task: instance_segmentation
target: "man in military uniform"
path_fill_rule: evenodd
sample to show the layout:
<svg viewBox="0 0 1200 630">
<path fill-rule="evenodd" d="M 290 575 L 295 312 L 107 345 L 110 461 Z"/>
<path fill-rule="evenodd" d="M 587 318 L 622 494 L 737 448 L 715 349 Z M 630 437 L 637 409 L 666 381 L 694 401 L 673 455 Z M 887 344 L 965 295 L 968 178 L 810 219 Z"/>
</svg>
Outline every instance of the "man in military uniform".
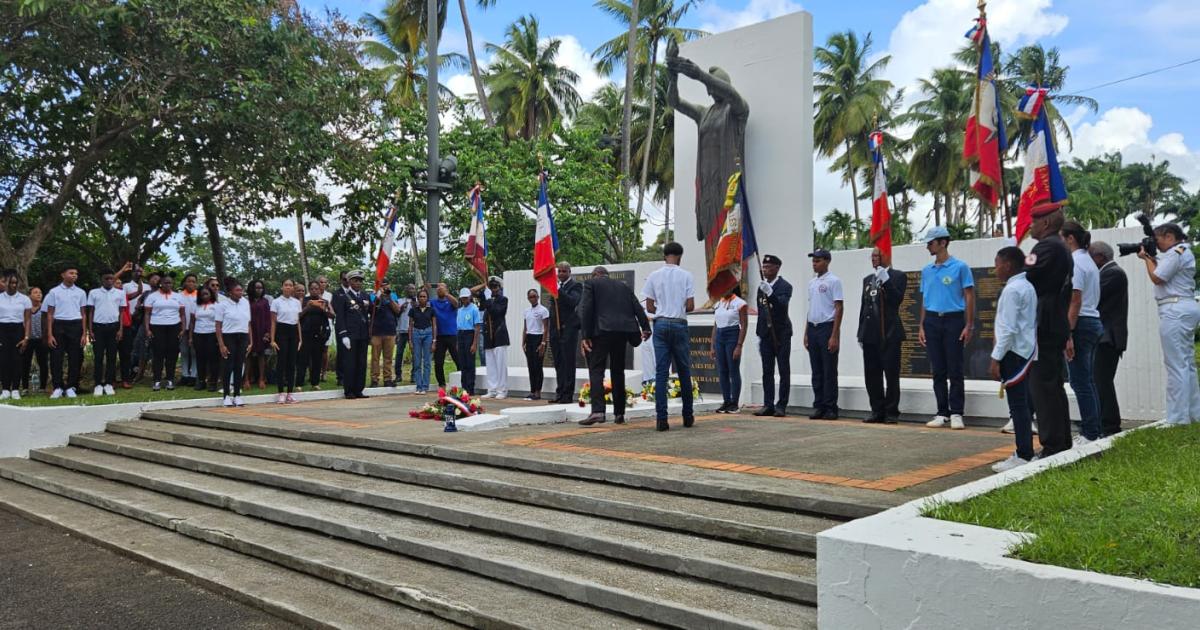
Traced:
<svg viewBox="0 0 1200 630">
<path fill-rule="evenodd" d="M 790 362 L 791 340 L 793 331 L 788 310 L 793 291 L 792 285 L 778 274 L 782 264 L 780 257 L 765 254 L 762 258 L 762 280 L 757 291 L 758 316 L 756 331 L 758 338 L 763 371 L 764 407 L 753 414 L 757 416 L 785 416 L 790 390 Z M 775 370 L 777 365 L 780 373 L 779 396 L 777 402 L 775 396 Z"/>
<path fill-rule="evenodd" d="M 1059 233 L 1064 223 L 1064 216 L 1060 207 L 1033 209 L 1033 222 L 1028 233 L 1038 241 L 1026 259 L 1026 278 L 1033 286 L 1037 294 L 1037 359 L 1034 363 L 1030 383 L 1037 417 L 1042 450 L 1038 457 L 1046 457 L 1072 448 L 1072 441 L 1068 402 L 1064 387 L 1065 359 L 1073 355 L 1068 317 L 1068 309 L 1071 301 L 1073 264 L 1071 255 Z"/>
<path fill-rule="evenodd" d="M 1154 295 L 1158 305 L 1160 337 L 1167 376 L 1167 412 L 1165 422 L 1170 425 L 1181 425 L 1200 421 L 1200 391 L 1193 347 L 1194 334 L 1200 323 L 1200 307 L 1195 298 L 1195 257 L 1189 245 L 1183 242 L 1186 237 L 1180 227 L 1173 223 L 1167 223 L 1153 229 L 1158 252 L 1139 251 L 1138 255 L 1144 262 L 1150 279 L 1154 285 Z"/>
<path fill-rule="evenodd" d="M 859 317 L 858 340 L 863 350 L 865 383 L 872 412 L 863 422 L 897 424 L 899 417 L 901 345 L 905 338 L 905 332 L 899 318 L 899 308 L 907 290 L 907 275 L 890 267 L 878 247 L 871 252 L 872 273 L 863 278 L 863 295 Z"/>
<path fill-rule="evenodd" d="M 343 384 L 345 399 L 368 398 L 363 392 L 366 383 L 367 359 L 371 333 L 370 326 L 370 302 L 363 288 L 364 272 L 360 270 L 354 270 L 347 275 L 348 285 L 341 299 L 335 300 L 337 335 L 340 343 L 339 354 L 345 353 L 346 357 L 343 363 Z"/>
</svg>

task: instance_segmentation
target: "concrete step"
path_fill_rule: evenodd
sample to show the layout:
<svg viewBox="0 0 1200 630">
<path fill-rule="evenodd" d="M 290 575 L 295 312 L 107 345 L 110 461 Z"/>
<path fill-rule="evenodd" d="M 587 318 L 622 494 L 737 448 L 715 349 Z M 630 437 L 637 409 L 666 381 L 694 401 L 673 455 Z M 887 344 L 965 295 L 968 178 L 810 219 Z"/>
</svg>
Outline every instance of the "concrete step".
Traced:
<svg viewBox="0 0 1200 630">
<path fill-rule="evenodd" d="M 530 590 L 355 543 L 273 523 L 38 462 L 23 460 L 0 460 L 0 475 L 22 482 L 25 493 L 40 493 L 42 497 L 32 497 L 25 503 L 39 505 L 46 501 L 68 501 L 55 495 L 77 499 L 78 511 L 91 510 L 98 518 L 123 520 L 139 531 L 148 531 L 152 539 L 185 541 L 199 551 L 261 564 L 299 579 L 301 584 L 323 584 L 344 594 L 349 604 L 360 604 L 365 609 L 386 613 L 364 627 L 438 628 L 456 626 L 447 620 L 474 627 L 495 628 L 555 628 L 566 630 L 583 627 L 620 628 L 647 627 L 645 623 Z M 71 529 L 87 535 L 91 528 L 86 520 L 75 520 Z M 340 611 L 345 605 L 321 599 L 321 606 Z M 118 547 L 140 544 L 118 536 L 114 545 Z"/>
<path fill-rule="evenodd" d="M 811 556 L 747 546 L 633 524 L 435 488 L 410 485 L 394 481 L 210 451 L 116 434 L 72 435 L 71 445 L 185 469 L 295 491 L 514 537 L 549 544 L 811 604 L 816 604 L 815 561 Z"/>
<path fill-rule="evenodd" d="M 10 480 L 0 480 L 0 506 L 30 519 L 64 529 L 91 542 L 149 564 L 167 573 L 178 576 L 307 628 L 376 630 L 382 628 L 454 628 L 460 625 L 410 608 L 266 561 L 178 534 L 168 528 L 160 527 Z M 112 483 L 25 460 L 3 460 L 4 477 L 35 481 L 46 472 L 78 487 Z"/>
<path fill-rule="evenodd" d="M 447 460 L 621 485 L 708 499 L 795 511 L 830 518 L 847 520 L 869 516 L 887 509 L 885 505 L 872 505 L 864 501 L 843 501 L 815 491 L 786 493 L 720 484 L 699 480 L 658 476 L 631 471 L 618 465 L 606 466 L 599 463 L 582 465 L 483 451 L 327 432 L 291 426 L 265 425 L 233 419 L 201 417 L 169 412 L 147 412 L 142 414 L 143 419 L 220 429 L 328 444 L 357 447 Z"/>
<path fill-rule="evenodd" d="M 592 556 L 479 531 L 448 526 L 370 508 L 73 447 L 31 451 L 33 459 L 282 524 L 302 528 L 456 568 L 657 623 L 679 627 L 746 628 L 777 627 L 811 627 L 815 622 L 815 608 Z"/>
</svg>

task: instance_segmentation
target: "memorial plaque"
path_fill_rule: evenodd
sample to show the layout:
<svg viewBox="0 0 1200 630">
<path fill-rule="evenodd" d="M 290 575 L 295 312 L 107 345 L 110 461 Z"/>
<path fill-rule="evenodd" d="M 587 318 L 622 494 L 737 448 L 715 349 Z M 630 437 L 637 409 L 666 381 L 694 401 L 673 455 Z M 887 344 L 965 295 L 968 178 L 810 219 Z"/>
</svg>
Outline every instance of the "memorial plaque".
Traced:
<svg viewBox="0 0 1200 630">
<path fill-rule="evenodd" d="M 624 283 L 637 293 L 637 288 L 635 284 L 635 274 L 633 270 L 609 271 L 609 277 Z M 555 320 L 555 316 L 549 300 L 552 296 L 542 288 L 541 296 L 542 304 L 547 305 L 551 310 L 551 320 L 547 323 L 549 327 Z M 544 356 L 544 366 L 552 368 L 554 364 L 553 357 L 553 348 L 548 344 L 547 351 Z M 636 349 L 630 346 L 626 354 L 625 369 L 633 369 L 633 355 Z M 587 363 L 580 349 L 576 347 L 576 368 L 585 368 Z M 582 284 L 591 278 L 591 272 L 572 274 L 572 278 Z M 651 343 L 650 340 L 643 343 Z"/>
<path fill-rule="evenodd" d="M 997 301 L 1003 285 L 995 276 L 992 268 L 972 268 L 975 285 L 976 300 L 975 307 L 975 331 L 965 346 L 964 369 L 965 379 L 990 380 L 988 370 L 994 338 L 994 319 Z M 926 348 L 921 346 L 918 339 L 918 328 L 923 297 L 921 290 L 921 271 L 911 271 L 906 273 L 908 278 L 908 291 L 900 310 L 900 318 L 906 334 L 901 350 L 901 377 L 932 378 L 932 372 Z"/>
<path fill-rule="evenodd" d="M 713 325 L 689 325 L 689 349 L 691 372 L 691 377 L 698 386 L 701 393 L 721 393 L 719 378 L 716 361 L 710 354 L 712 339 Z"/>
</svg>

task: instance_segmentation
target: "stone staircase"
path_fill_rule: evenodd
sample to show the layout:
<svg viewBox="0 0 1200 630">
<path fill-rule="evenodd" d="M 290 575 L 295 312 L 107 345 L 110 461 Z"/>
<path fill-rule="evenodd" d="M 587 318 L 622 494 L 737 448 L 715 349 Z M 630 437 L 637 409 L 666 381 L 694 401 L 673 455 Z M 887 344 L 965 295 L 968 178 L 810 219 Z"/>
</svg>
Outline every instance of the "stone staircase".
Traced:
<svg viewBox="0 0 1200 630">
<path fill-rule="evenodd" d="M 31 451 L 28 459 L 0 459 L 0 504 L 148 561 L 310 627 L 423 628 L 459 625 L 487 628 L 816 628 L 815 534 L 864 512 L 854 505 L 816 500 L 797 506 L 737 492 L 697 492 L 633 473 L 606 480 L 580 467 L 457 452 L 452 458 L 438 452 L 405 453 L 273 435 L 264 427 L 230 421 L 215 422 L 149 412 L 141 420 L 110 423 L 104 433 L 73 435 L 68 446 Z"/>
</svg>

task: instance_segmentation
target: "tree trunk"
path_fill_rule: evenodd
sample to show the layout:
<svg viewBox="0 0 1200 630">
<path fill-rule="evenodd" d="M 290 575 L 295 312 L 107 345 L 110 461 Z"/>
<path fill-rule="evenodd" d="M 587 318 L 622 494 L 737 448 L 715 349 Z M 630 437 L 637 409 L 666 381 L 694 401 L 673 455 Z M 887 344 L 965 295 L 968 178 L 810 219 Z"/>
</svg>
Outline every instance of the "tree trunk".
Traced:
<svg viewBox="0 0 1200 630">
<path fill-rule="evenodd" d="M 941 214 L 941 196 L 936 192 L 933 193 L 934 201 L 933 207 L 934 221 L 935 225 L 942 225 Z"/>
<path fill-rule="evenodd" d="M 666 238 L 666 243 L 671 241 L 670 221 L 671 207 L 671 196 L 668 196 L 666 200 L 665 209 L 665 223 L 664 227 Z"/>
<path fill-rule="evenodd" d="M 216 212 L 210 199 L 205 199 L 202 203 L 207 233 L 212 253 L 215 273 L 219 281 L 223 283 L 227 275 L 225 258 L 223 253 L 222 244 Z"/>
<path fill-rule="evenodd" d="M 652 41 L 650 45 L 650 58 L 648 88 L 649 97 L 649 114 L 644 149 L 642 153 L 642 165 L 640 177 L 637 210 L 637 217 L 641 219 L 643 211 L 645 194 L 647 185 L 649 164 L 651 157 L 651 150 L 654 133 L 656 110 L 656 100 L 657 92 L 655 83 L 656 65 L 656 42 Z"/>
<path fill-rule="evenodd" d="M 298 245 L 305 290 L 307 290 L 310 280 L 310 275 L 307 252 L 303 215 L 302 204 L 297 203 L 295 212 L 297 225 L 298 241 Z"/>
<path fill-rule="evenodd" d="M 945 224 L 948 226 L 956 224 L 955 199 L 955 193 L 949 191 L 946 195 L 946 199 L 945 216 L 946 220 Z"/>
<path fill-rule="evenodd" d="M 473 44 L 473 36 L 468 17 L 468 13 L 465 0 L 459 0 L 459 7 L 462 18 L 467 46 L 468 55 L 477 92 L 477 96 L 486 124 L 490 127 L 494 126 L 494 120 L 486 96 Z"/>
<path fill-rule="evenodd" d="M 632 97 L 637 29 L 640 19 L 639 0 L 631 0 L 631 9 L 627 39 L 627 47 L 625 64 L 626 70 L 624 93 L 623 116 L 621 130 L 621 141 L 622 145 L 621 166 L 623 203 L 628 207 L 629 203 L 629 190 L 632 182 L 631 171 L 631 139 Z"/>
<path fill-rule="evenodd" d="M 851 145 L 848 137 L 845 141 L 847 167 L 847 177 L 851 185 L 855 223 L 854 230 L 856 234 L 860 223 L 860 218 L 859 201 L 857 191 L 857 183 L 854 176 L 855 175 L 852 160 Z"/>
<path fill-rule="evenodd" d="M 414 283 L 419 287 L 425 284 L 420 272 L 415 221 L 408 220 L 412 257 L 412 267 L 414 275 Z"/>
</svg>

